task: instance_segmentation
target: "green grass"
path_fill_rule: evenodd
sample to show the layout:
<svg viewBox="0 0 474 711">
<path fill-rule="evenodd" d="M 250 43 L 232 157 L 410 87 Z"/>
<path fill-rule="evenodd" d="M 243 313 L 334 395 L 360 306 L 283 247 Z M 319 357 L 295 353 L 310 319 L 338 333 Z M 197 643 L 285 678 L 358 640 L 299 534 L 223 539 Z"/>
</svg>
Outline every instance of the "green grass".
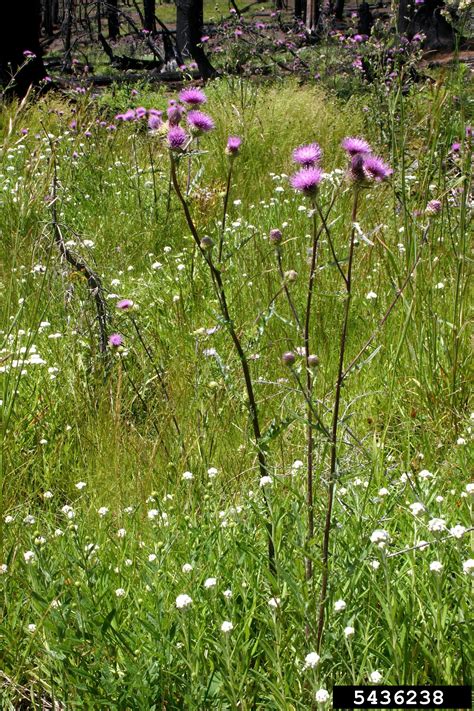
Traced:
<svg viewBox="0 0 474 711">
<path fill-rule="evenodd" d="M 206 110 L 216 119 L 216 130 L 201 138 L 191 166 L 190 206 L 200 233 L 218 239 L 228 165 L 224 150 L 228 134 L 242 135 L 243 149 L 234 164 L 222 275 L 232 316 L 250 362 L 273 485 L 266 489 L 276 551 L 276 573 L 270 573 L 266 556 L 266 524 L 269 516 L 261 488 L 240 366 L 221 316 L 206 265 L 195 247 L 169 180 L 169 158 L 160 138 L 149 136 L 142 125 L 126 124 L 111 132 L 98 125 L 129 105 L 164 108 L 168 97 L 142 85 L 136 98 L 118 87 L 100 98 L 49 96 L 41 102 L 2 108 L 0 165 L 1 303 L 0 363 L 1 437 L 0 563 L 8 567 L 0 579 L 0 695 L 4 708 L 18 708 L 23 697 L 36 709 L 45 697 L 67 708 L 147 709 L 309 709 L 319 688 L 368 682 L 376 669 L 387 684 L 457 684 L 470 682 L 469 597 L 471 582 L 462 565 L 470 557 L 468 532 L 460 538 L 427 529 L 429 519 L 444 518 L 447 527 L 471 525 L 471 504 L 466 489 L 470 468 L 469 352 L 467 299 L 472 145 L 462 137 L 473 113 L 466 76 L 456 73 L 406 96 L 393 90 L 381 105 L 375 93 L 341 102 L 321 88 L 280 82 L 266 85 L 225 78 L 208 85 Z M 417 270 L 386 323 L 347 380 L 342 392 L 338 472 L 332 533 L 326 627 L 318 667 L 304 669 L 304 657 L 315 649 L 329 455 L 327 439 L 315 432 L 315 536 L 306 540 L 305 471 L 292 463 L 306 460 L 306 405 L 293 373 L 305 380 L 304 360 L 298 357 L 294 373 L 281 363 L 281 353 L 303 346 L 282 289 L 274 251 L 266 238 L 271 228 L 283 229 L 282 266 L 299 274 L 290 291 L 299 314 L 305 310 L 311 225 L 307 201 L 288 186 L 292 149 L 301 143 L 317 140 L 324 150 L 324 171 L 346 168 L 340 141 L 346 135 L 364 135 L 395 169 L 390 182 L 364 189 L 357 219 L 364 236 L 356 247 L 346 364 L 373 333 L 421 249 Z M 311 343 L 320 360 L 314 383 L 315 408 L 327 427 L 331 422 L 344 298 L 344 288 L 323 233 L 316 277 Z M 96 313 L 84 277 L 62 262 L 54 242 L 50 202 L 55 161 L 58 169 L 58 219 L 64 238 L 101 276 L 110 312 L 109 332 L 122 333 L 125 351 L 99 355 Z M 348 254 L 352 189 L 341 173 L 331 173 L 339 189 L 329 220 L 337 255 L 343 260 Z M 370 541 L 374 530 L 387 529 L 392 540 L 384 550 Z M 424 213 L 428 200 L 441 199 L 442 210 L 434 219 Z M 325 179 L 319 199 L 326 209 L 332 198 L 331 180 Z M 118 312 L 117 296 L 134 300 L 133 312 Z M 188 609 L 176 609 L 176 597 L 185 593 L 194 600 Z M 305 582 L 305 556 L 314 562 L 314 580 Z M 426 509 L 414 516 L 408 505 L 420 501 Z M 459 157 L 449 151 L 456 138 L 463 142 Z M 188 167 L 182 159 L 179 176 L 185 185 Z M 427 549 L 403 552 L 423 539 Z M 222 621 L 233 622 L 232 632 L 221 632 Z M 337 613 L 333 604 L 342 598 L 347 606 Z M 442 562 L 441 573 L 429 569 L 433 561 Z M 216 586 L 205 588 L 205 579 L 216 577 Z"/>
</svg>

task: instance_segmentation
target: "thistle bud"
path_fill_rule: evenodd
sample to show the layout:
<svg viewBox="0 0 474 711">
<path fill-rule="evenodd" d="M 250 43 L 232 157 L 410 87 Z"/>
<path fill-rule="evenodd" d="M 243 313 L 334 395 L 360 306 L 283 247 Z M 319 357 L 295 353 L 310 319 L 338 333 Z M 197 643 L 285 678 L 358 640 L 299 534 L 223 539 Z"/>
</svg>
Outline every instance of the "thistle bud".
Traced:
<svg viewBox="0 0 474 711">
<path fill-rule="evenodd" d="M 283 365 L 290 366 L 294 364 L 296 359 L 295 358 L 295 354 L 292 352 L 284 352 L 281 358 Z"/>
<path fill-rule="evenodd" d="M 214 244 L 213 240 L 208 236 L 206 236 L 201 239 L 200 244 L 201 249 L 205 251 L 211 250 L 214 245 Z"/>
<path fill-rule="evenodd" d="M 275 245 L 279 245 L 281 243 L 282 239 L 282 234 L 280 230 L 278 229 L 271 229 L 269 236 L 269 242 Z"/>
<path fill-rule="evenodd" d="M 314 354 L 310 354 L 307 359 L 308 367 L 312 368 L 316 368 L 319 364 L 319 358 L 318 356 Z"/>
<path fill-rule="evenodd" d="M 296 281 L 298 277 L 298 273 L 294 270 L 290 270 L 284 273 L 285 281 L 290 282 L 294 282 Z"/>
</svg>

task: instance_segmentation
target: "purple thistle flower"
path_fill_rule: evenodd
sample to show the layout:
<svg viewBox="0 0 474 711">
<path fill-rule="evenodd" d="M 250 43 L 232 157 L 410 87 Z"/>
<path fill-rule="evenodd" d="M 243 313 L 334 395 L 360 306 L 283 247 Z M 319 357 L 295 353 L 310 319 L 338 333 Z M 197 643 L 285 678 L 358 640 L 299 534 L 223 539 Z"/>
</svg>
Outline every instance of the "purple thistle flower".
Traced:
<svg viewBox="0 0 474 711">
<path fill-rule="evenodd" d="M 173 101 L 170 101 L 170 104 L 167 110 L 168 119 L 170 126 L 174 126 L 178 125 L 182 117 L 183 113 L 183 107 Z"/>
<path fill-rule="evenodd" d="M 372 153 L 372 149 L 368 143 L 363 139 L 356 137 L 346 137 L 341 144 L 344 149 L 351 156 L 358 154 L 368 154 Z"/>
<path fill-rule="evenodd" d="M 380 157 L 369 155 L 364 157 L 364 171 L 369 178 L 379 182 L 386 180 L 393 172 L 393 171 Z"/>
<path fill-rule="evenodd" d="M 109 336 L 108 341 L 109 345 L 112 347 L 116 348 L 120 347 L 123 343 L 123 339 L 121 335 L 117 333 L 114 333 Z"/>
<path fill-rule="evenodd" d="M 242 139 L 237 136 L 229 136 L 228 139 L 226 148 L 225 152 L 230 156 L 234 156 L 238 154 L 242 143 Z"/>
<path fill-rule="evenodd" d="M 211 131 L 215 126 L 214 122 L 211 117 L 203 112 L 196 110 L 192 110 L 187 115 L 187 121 L 191 128 L 199 132 L 205 133 Z"/>
<path fill-rule="evenodd" d="M 169 129 L 167 138 L 169 147 L 172 150 L 178 150 L 182 149 L 185 145 L 188 139 L 188 135 L 184 129 L 177 125 L 173 126 Z"/>
<path fill-rule="evenodd" d="M 290 181 L 293 188 L 307 196 L 314 196 L 322 179 L 322 172 L 319 168 L 313 167 L 303 168 L 291 176 Z"/>
<path fill-rule="evenodd" d="M 313 143 L 306 145 L 301 145 L 293 151 L 293 161 L 307 167 L 314 167 L 321 159 L 322 155 L 322 151 L 320 147 L 317 143 Z"/>
<path fill-rule="evenodd" d="M 455 153 L 459 152 L 461 148 L 461 144 L 458 142 L 454 142 L 451 147 L 451 151 L 454 153 Z"/>
<path fill-rule="evenodd" d="M 366 175 L 364 169 L 364 154 L 357 153 L 352 157 L 349 172 L 350 177 L 353 181 L 357 182 L 366 180 Z"/>
<path fill-rule="evenodd" d="M 194 88 L 190 88 L 184 89 L 180 92 L 179 97 L 180 101 L 189 105 L 200 105 L 206 102 L 207 98 L 203 92 L 198 88 Z"/>
<path fill-rule="evenodd" d="M 148 119 L 148 128 L 152 131 L 158 130 L 163 124 L 163 122 L 161 116 L 154 114 L 150 114 L 149 118 Z"/>
<path fill-rule="evenodd" d="M 116 305 L 117 308 L 124 311 L 132 308 L 134 304 L 133 300 L 127 299 L 123 299 L 119 301 L 118 301 Z"/>
<path fill-rule="evenodd" d="M 136 118 L 142 118 L 147 115 L 147 110 L 143 107 L 139 107 L 135 110 Z"/>
<path fill-rule="evenodd" d="M 438 214 L 441 210 L 442 206 L 441 200 L 433 199 L 427 203 L 427 205 L 425 209 L 425 213 L 432 215 Z"/>
</svg>

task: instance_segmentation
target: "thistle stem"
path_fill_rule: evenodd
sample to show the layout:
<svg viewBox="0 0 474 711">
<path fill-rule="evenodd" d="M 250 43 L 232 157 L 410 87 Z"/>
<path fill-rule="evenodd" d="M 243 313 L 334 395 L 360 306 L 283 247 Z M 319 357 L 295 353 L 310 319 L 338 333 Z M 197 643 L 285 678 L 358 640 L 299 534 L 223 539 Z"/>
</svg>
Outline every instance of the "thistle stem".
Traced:
<svg viewBox="0 0 474 711">
<path fill-rule="evenodd" d="M 356 220 L 359 194 L 359 189 L 355 185 L 354 192 L 354 198 L 351 219 L 352 225 L 351 230 L 348 269 L 345 280 L 346 288 L 346 294 L 339 352 L 338 374 L 336 384 L 332 424 L 331 443 L 330 468 L 327 505 L 322 548 L 322 577 L 319 609 L 316 648 L 320 651 L 324 627 L 326 600 L 329 572 L 329 549 L 331 524 L 335 482 L 337 467 L 337 439 L 344 364 L 348 325 L 352 292 L 352 273 L 355 237 L 355 229 L 354 224 Z"/>
</svg>

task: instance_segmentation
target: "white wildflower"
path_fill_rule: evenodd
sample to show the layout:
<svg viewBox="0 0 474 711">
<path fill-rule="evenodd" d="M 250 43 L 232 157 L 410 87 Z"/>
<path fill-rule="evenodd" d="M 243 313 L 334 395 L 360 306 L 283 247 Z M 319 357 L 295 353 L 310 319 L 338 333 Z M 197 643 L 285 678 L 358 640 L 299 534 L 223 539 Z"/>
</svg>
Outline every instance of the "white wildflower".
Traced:
<svg viewBox="0 0 474 711">
<path fill-rule="evenodd" d="M 177 609 L 184 609 L 192 604 L 192 599 L 189 595 L 185 594 L 181 594 L 179 595 L 178 595 L 175 602 Z"/>
<path fill-rule="evenodd" d="M 228 633 L 233 630 L 234 627 L 232 622 L 230 621 L 223 621 L 220 628 L 222 632 L 227 633 Z"/>
<path fill-rule="evenodd" d="M 310 668 L 314 668 L 319 664 L 320 658 L 319 654 L 316 652 L 309 652 L 305 657 L 304 664 L 303 668 L 306 669 Z"/>
</svg>

